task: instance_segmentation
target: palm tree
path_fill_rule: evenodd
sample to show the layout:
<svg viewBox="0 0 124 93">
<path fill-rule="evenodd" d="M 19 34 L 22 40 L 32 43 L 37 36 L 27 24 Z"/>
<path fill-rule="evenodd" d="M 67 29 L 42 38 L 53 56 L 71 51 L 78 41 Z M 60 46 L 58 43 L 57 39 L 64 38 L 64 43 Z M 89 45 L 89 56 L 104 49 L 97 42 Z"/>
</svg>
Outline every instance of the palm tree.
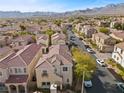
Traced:
<svg viewBox="0 0 124 93">
<path fill-rule="evenodd" d="M 52 29 L 48 29 L 46 32 L 47 36 L 48 34 L 49 40 L 48 46 L 51 46 L 52 42 L 51 44 L 51 36 L 55 33 Z"/>
</svg>

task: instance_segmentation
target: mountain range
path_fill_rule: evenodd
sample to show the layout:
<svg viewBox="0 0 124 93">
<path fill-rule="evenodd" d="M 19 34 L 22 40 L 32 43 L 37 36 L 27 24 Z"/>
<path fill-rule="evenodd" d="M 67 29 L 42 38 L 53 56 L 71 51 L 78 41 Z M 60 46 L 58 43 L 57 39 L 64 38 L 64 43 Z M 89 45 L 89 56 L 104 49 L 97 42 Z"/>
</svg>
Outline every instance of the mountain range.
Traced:
<svg viewBox="0 0 124 93">
<path fill-rule="evenodd" d="M 124 16 L 124 3 L 119 3 L 121 4 L 111 4 L 107 5 L 104 7 L 95 8 L 91 9 L 88 8 L 84 10 L 78 10 L 65 12 L 61 13 L 51 12 L 28 12 L 12 11 L 0 11 L 0 18 L 11 18 L 20 17 L 18 18 L 27 17 L 38 17 L 42 16 L 45 17 L 43 16 L 48 17 L 58 17 L 73 16 L 87 15 L 91 16 L 96 15 L 120 15 Z"/>
</svg>

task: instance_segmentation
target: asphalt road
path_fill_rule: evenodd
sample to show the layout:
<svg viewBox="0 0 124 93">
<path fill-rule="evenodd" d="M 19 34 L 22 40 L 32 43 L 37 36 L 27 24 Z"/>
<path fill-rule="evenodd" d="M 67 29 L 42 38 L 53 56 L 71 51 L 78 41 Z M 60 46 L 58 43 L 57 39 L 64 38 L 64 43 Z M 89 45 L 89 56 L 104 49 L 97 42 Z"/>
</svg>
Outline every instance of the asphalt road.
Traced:
<svg viewBox="0 0 124 93">
<path fill-rule="evenodd" d="M 97 66 L 97 70 L 94 76 L 93 77 L 92 81 L 93 85 L 93 87 L 91 88 L 86 88 L 86 93 L 121 93 L 120 90 L 117 89 L 115 84 L 118 82 L 120 82 L 110 73 L 112 72 L 108 72 L 110 71 L 105 67 L 101 67 L 98 63 Z M 86 49 L 83 42 L 79 40 L 79 38 L 74 35 L 72 32 L 73 31 L 68 31 L 67 30 L 68 38 L 69 36 L 68 41 L 71 42 L 70 40 L 70 36 L 75 36 L 75 43 L 79 46 L 78 47 L 86 51 Z M 96 56 L 92 54 L 92 56 L 96 58 Z"/>
</svg>

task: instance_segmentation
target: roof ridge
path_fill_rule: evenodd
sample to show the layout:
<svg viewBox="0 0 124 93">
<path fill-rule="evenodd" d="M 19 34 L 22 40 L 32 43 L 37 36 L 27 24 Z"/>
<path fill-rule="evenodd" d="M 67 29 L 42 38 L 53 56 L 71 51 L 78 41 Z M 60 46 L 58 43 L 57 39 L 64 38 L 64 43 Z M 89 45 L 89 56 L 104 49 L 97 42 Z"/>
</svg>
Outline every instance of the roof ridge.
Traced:
<svg viewBox="0 0 124 93">
<path fill-rule="evenodd" d="M 25 65 L 28 65 L 26 63 L 21 56 L 22 55 L 18 55 L 21 60 L 22 60 Z"/>
</svg>

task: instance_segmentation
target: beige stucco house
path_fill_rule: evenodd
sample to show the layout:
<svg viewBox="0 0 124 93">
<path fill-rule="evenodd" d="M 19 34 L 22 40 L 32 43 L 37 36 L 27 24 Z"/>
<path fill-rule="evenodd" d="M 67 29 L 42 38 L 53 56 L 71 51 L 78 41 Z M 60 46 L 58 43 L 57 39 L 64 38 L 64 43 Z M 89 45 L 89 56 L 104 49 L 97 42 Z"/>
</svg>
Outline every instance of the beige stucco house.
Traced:
<svg viewBox="0 0 124 93">
<path fill-rule="evenodd" d="M 66 38 L 65 34 L 61 33 L 56 33 L 52 35 L 51 40 L 53 45 L 60 44 L 65 44 L 66 42 Z"/>
<path fill-rule="evenodd" d="M 112 54 L 112 58 L 119 64 L 123 67 L 124 67 L 124 42 L 117 44 L 114 46 L 114 50 Z"/>
<path fill-rule="evenodd" d="M 72 68 L 73 66 L 71 54 L 67 46 L 63 44 L 59 45 L 52 45 L 49 49 L 49 53 L 42 56 L 35 67 L 36 75 L 37 83 L 37 87 L 40 88 L 49 88 L 51 84 L 57 84 L 57 86 L 59 86 L 62 90 L 62 85 L 66 85 L 67 84 L 72 85 L 72 80 L 73 78 L 72 71 L 73 73 Z"/>
<path fill-rule="evenodd" d="M 37 63 L 37 62 L 41 56 L 41 50 L 42 50 L 40 45 L 35 44 L 32 44 L 25 46 L 24 49 L 21 50 L 16 53 L 13 53 L 7 56 L 1 60 L 0 61 L 0 82 L 4 84 L 7 88 L 8 93 L 18 93 L 22 92 L 24 93 L 28 93 L 28 90 L 29 82 L 31 82 L 33 77 L 34 77 L 34 68 Z"/>
<path fill-rule="evenodd" d="M 37 45 L 38 44 L 42 44 L 48 46 L 49 40 L 49 36 L 45 34 L 40 34 L 36 36 Z"/>
<path fill-rule="evenodd" d="M 113 31 L 110 35 L 111 37 L 119 41 L 124 41 L 124 31 Z"/>
<path fill-rule="evenodd" d="M 88 38 L 92 38 L 92 34 L 96 33 L 97 31 L 95 28 L 89 25 L 84 25 L 81 31 L 83 34 L 84 32 L 84 35 Z"/>
<path fill-rule="evenodd" d="M 109 36 L 103 33 L 99 32 L 100 33 L 93 34 L 92 39 L 92 41 L 96 43 L 97 46 L 99 51 L 104 52 L 112 52 L 114 48 L 114 44 L 116 43 L 116 40 L 115 40 Z"/>
</svg>

